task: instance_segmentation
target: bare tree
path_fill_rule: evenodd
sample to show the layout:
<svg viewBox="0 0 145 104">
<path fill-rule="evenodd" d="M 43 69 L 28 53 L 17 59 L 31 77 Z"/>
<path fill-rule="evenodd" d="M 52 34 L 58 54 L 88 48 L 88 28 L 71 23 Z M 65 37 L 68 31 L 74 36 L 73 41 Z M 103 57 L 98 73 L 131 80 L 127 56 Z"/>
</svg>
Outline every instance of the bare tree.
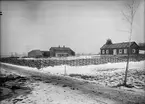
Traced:
<svg viewBox="0 0 145 104">
<path fill-rule="evenodd" d="M 129 39 L 128 54 L 126 67 L 125 76 L 123 84 L 125 86 L 127 86 L 127 77 L 129 65 L 130 50 L 131 40 L 131 38 L 133 30 L 133 28 L 134 18 L 138 7 L 140 3 L 139 0 L 128 0 L 127 2 L 126 0 L 125 6 L 124 4 L 125 8 L 125 9 L 126 10 L 122 11 L 122 14 L 125 19 L 129 25 L 129 27 L 130 25 L 129 30 L 127 30 L 129 33 Z"/>
</svg>

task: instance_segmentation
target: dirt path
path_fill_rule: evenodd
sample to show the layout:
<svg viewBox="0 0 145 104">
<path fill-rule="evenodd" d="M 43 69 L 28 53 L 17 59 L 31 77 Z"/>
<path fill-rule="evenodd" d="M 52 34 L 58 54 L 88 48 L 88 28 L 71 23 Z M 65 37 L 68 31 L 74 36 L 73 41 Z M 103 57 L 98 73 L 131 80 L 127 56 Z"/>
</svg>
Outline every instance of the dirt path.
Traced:
<svg viewBox="0 0 145 104">
<path fill-rule="evenodd" d="M 45 73 L 43 73 L 38 71 L 30 70 L 25 69 L 27 68 L 22 68 L 18 66 L 13 66 L 9 65 L 1 64 L 1 68 L 3 68 L 6 70 L 18 73 L 24 75 L 29 76 L 35 78 L 33 79 L 41 80 L 41 82 L 34 83 L 29 85 L 34 87 L 34 91 L 29 95 L 27 96 L 29 100 L 30 99 L 37 98 L 37 99 L 35 102 L 34 100 L 31 101 L 35 104 L 39 103 L 40 104 L 44 104 L 48 102 L 51 104 L 76 104 L 74 103 L 83 104 L 143 104 L 145 103 L 144 96 L 145 98 L 144 92 L 133 91 L 129 89 L 110 88 L 105 86 L 106 87 L 97 84 L 95 83 L 90 83 L 86 81 L 82 80 L 75 79 L 67 76 L 60 76 L 52 75 Z M 45 101 L 43 102 L 38 102 L 42 100 L 42 98 Z M 46 97 L 39 96 L 37 95 L 42 95 Z M 34 85 L 36 84 L 37 86 Z M 41 100 L 38 100 L 39 99 L 41 99 Z"/>
</svg>

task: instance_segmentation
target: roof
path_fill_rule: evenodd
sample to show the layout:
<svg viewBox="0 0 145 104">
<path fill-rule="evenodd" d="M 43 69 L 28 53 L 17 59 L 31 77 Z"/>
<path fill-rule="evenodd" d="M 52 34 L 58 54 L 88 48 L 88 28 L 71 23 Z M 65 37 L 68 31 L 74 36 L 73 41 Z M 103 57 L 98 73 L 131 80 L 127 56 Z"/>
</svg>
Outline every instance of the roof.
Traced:
<svg viewBox="0 0 145 104">
<path fill-rule="evenodd" d="M 42 52 L 39 50 L 33 50 L 27 53 L 32 54 L 42 55 Z"/>
<path fill-rule="evenodd" d="M 29 51 L 32 52 L 42 52 L 39 50 L 31 50 L 33 51 Z"/>
<path fill-rule="evenodd" d="M 100 49 L 113 48 L 128 48 L 129 46 L 129 42 L 122 42 L 122 43 L 109 44 L 109 45 L 104 44 Z M 131 43 L 130 45 L 131 47 L 134 43 L 138 48 L 138 45 L 134 42 L 130 42 Z"/>
<path fill-rule="evenodd" d="M 68 47 L 51 47 L 50 50 L 59 51 L 73 51 Z"/>
</svg>

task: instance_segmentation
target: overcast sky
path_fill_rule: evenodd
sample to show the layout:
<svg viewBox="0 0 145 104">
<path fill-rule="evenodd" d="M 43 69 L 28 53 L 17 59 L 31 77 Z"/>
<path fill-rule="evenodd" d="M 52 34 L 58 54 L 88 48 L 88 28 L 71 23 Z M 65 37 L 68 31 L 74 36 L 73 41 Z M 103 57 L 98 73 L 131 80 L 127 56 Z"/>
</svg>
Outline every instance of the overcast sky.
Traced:
<svg viewBox="0 0 145 104">
<path fill-rule="evenodd" d="M 10 52 L 25 53 L 33 49 L 47 50 L 51 47 L 58 46 L 58 45 L 62 46 L 64 45 L 73 49 L 77 53 L 97 53 L 100 51 L 100 47 L 106 42 L 106 39 L 111 38 L 113 43 L 124 42 L 128 41 L 129 33 L 121 30 L 127 30 L 129 29 L 127 21 L 124 20 L 122 15 L 121 10 L 125 11 L 124 6 L 126 0 L 120 1 L 122 0 L 116 1 L 75 1 L 45 1 L 47 0 L 41 1 L 36 0 L 30 1 L 25 0 L 23 1 L 1 1 L 1 11 L 4 13 L 1 17 L 1 55 L 7 55 L 12 53 Z M 143 26 L 144 22 L 144 5 L 142 0 L 137 10 L 134 21 L 133 30 L 132 41 L 136 41 L 137 43 L 145 41 L 144 38 Z"/>
</svg>

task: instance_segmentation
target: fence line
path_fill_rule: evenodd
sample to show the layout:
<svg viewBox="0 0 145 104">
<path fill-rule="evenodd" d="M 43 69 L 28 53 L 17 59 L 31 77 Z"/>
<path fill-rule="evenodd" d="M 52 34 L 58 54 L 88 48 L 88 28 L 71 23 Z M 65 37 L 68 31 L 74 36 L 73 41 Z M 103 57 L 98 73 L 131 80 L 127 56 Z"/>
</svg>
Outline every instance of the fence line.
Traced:
<svg viewBox="0 0 145 104">
<path fill-rule="evenodd" d="M 1 58 L 0 61 L 3 62 L 14 64 L 19 65 L 33 67 L 35 67 L 39 69 L 43 67 L 52 66 L 59 65 L 63 65 L 78 66 L 93 65 L 103 64 L 106 63 L 110 63 L 125 62 L 127 61 L 127 57 L 125 56 L 120 56 L 122 57 L 116 56 L 109 57 L 111 56 L 107 57 L 106 55 L 105 57 L 95 58 L 83 59 L 79 59 L 65 60 L 61 59 L 59 60 L 55 59 L 47 60 L 39 59 L 41 60 L 29 60 L 14 58 Z M 145 60 L 145 55 L 139 55 L 137 56 L 132 56 L 130 57 L 130 61 L 136 61 Z"/>
</svg>

